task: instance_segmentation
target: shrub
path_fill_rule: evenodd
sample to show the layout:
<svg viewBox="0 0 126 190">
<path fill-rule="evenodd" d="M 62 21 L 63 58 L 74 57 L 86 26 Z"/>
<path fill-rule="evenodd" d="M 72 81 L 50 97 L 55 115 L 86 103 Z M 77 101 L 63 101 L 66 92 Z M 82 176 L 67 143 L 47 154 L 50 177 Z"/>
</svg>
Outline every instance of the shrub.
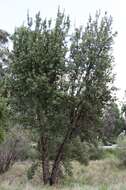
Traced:
<svg viewBox="0 0 126 190">
<path fill-rule="evenodd" d="M 99 160 L 103 158 L 104 158 L 104 150 L 99 148 L 98 146 L 91 144 L 89 144 L 89 151 L 88 152 L 90 161 L 91 160 Z"/>
<path fill-rule="evenodd" d="M 36 163 L 32 163 L 31 167 L 29 168 L 27 172 L 27 176 L 28 180 L 34 179 L 33 178 L 35 174 L 35 172 L 38 166 L 38 162 Z"/>
<path fill-rule="evenodd" d="M 28 156 L 27 151 L 29 147 L 30 146 L 26 137 L 24 134 L 23 130 L 22 130 L 15 128 L 10 129 L 12 130 L 7 131 L 7 135 L 6 135 L 4 140 L 0 145 L 0 173 L 4 173 L 5 172 L 18 160 L 23 160 L 27 158 Z"/>
<path fill-rule="evenodd" d="M 118 145 L 117 155 L 120 161 L 121 165 L 124 165 L 126 168 L 126 136 L 125 135 L 120 137 L 119 137 L 117 141 Z"/>
<path fill-rule="evenodd" d="M 7 139 L 7 140 L 3 142 L 0 146 L 0 174 L 3 173 L 9 169 L 14 163 L 17 157 L 16 147 L 18 143 L 18 140 L 16 139 Z"/>
</svg>

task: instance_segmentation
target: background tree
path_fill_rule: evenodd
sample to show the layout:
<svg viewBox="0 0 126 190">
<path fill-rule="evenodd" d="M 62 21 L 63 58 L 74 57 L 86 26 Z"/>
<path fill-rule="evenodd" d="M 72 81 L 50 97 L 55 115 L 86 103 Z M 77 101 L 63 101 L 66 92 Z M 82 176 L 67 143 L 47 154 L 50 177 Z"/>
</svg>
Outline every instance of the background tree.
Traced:
<svg viewBox="0 0 126 190">
<path fill-rule="evenodd" d="M 5 88 L 5 78 L 7 69 L 6 65 L 7 67 L 8 59 L 8 50 L 7 46 L 9 35 L 6 31 L 2 30 L 0 30 L 0 141 L 3 140 L 4 130 L 5 132 L 5 126 L 7 126 L 8 115 L 7 104 L 7 96 Z"/>
<path fill-rule="evenodd" d="M 126 102 L 124 98 L 124 102 L 122 104 L 121 110 L 124 118 L 125 124 L 124 130 L 126 131 Z M 126 95 L 126 90 L 125 92 L 125 97 Z"/>
<path fill-rule="evenodd" d="M 118 107 L 119 106 L 115 103 L 112 103 L 106 107 L 103 119 L 103 138 L 105 143 L 110 142 L 108 143 L 113 142 L 118 138 L 116 137 L 124 130 L 125 126 L 125 122 L 122 114 Z"/>
<path fill-rule="evenodd" d="M 113 82 L 112 67 L 113 58 L 111 52 L 114 34 L 113 35 L 111 25 L 113 20 L 106 15 L 101 19 L 99 14 L 96 14 L 95 21 L 90 17 L 85 29 L 81 28 L 75 29 L 74 34 L 69 34 L 70 19 L 58 10 L 56 21 L 52 24 L 51 20 L 47 21 L 40 18 L 40 13 L 36 14 L 35 27 L 32 24 L 32 19 L 28 17 L 28 26 L 23 26 L 17 29 L 12 37 L 13 43 L 13 49 L 11 57 L 10 70 L 10 77 L 8 81 L 10 93 L 11 106 L 15 114 L 15 118 L 20 125 L 32 128 L 33 134 L 37 134 L 38 148 L 41 154 L 43 173 L 43 179 L 45 185 L 50 181 L 50 186 L 56 183 L 61 162 L 62 163 L 69 158 L 69 153 L 71 149 L 70 143 L 79 141 L 74 141 L 74 138 L 78 136 L 80 142 L 87 141 L 91 142 L 99 136 L 99 128 L 101 124 L 102 111 L 106 104 L 111 99 L 112 83 Z M 50 165 L 50 160 L 52 161 L 52 168 Z M 76 155 L 76 150 L 72 152 Z"/>
</svg>

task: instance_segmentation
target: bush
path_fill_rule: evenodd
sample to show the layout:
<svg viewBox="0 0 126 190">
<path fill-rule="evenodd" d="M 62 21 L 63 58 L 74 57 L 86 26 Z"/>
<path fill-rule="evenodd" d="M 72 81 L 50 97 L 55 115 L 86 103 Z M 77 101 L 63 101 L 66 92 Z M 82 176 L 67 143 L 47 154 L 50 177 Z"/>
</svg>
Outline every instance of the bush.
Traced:
<svg viewBox="0 0 126 190">
<path fill-rule="evenodd" d="M 16 147 L 18 143 L 18 140 L 16 139 L 8 139 L 4 141 L 0 146 L 0 174 L 5 172 L 6 171 L 13 165 L 16 160 L 17 156 Z"/>
<path fill-rule="evenodd" d="M 11 137 L 9 138 L 13 139 L 12 138 L 16 140 L 17 139 L 18 139 L 18 143 L 16 147 L 17 157 L 16 159 L 20 161 L 22 161 L 27 160 L 27 159 L 35 161 L 33 160 L 38 159 L 39 156 L 37 151 L 37 147 L 35 145 L 34 147 L 32 146 L 33 144 L 30 136 L 29 135 L 28 130 L 26 130 L 19 128 L 13 128 L 11 131 Z"/>
<path fill-rule="evenodd" d="M 24 160 L 28 158 L 31 154 L 29 155 L 30 143 L 28 139 L 23 131 L 23 130 L 15 128 L 10 129 L 12 130 L 7 131 L 7 135 L 6 135 L 4 140 L 0 145 L 0 173 L 3 173 L 7 171 L 16 161 L 20 160 Z"/>
<path fill-rule="evenodd" d="M 121 165 L 124 165 L 126 168 L 126 136 L 124 135 L 122 136 L 120 138 L 120 135 L 117 141 L 118 145 L 117 155 L 120 161 Z"/>
<path fill-rule="evenodd" d="M 36 163 L 32 163 L 31 167 L 29 168 L 27 172 L 27 176 L 28 180 L 34 179 L 33 178 L 35 174 L 35 172 L 38 166 L 38 162 Z"/>
<path fill-rule="evenodd" d="M 99 160 L 104 158 L 104 150 L 99 148 L 98 146 L 91 144 L 89 144 L 89 151 L 88 152 L 89 156 L 89 160 Z"/>
</svg>

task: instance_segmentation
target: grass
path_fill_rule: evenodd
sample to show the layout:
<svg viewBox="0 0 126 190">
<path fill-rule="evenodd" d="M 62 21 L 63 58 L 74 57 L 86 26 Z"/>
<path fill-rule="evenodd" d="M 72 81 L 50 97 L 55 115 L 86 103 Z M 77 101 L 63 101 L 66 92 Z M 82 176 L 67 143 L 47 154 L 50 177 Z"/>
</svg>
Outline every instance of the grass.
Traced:
<svg viewBox="0 0 126 190">
<path fill-rule="evenodd" d="M 67 177 L 62 184 L 52 188 L 47 186 L 45 188 L 41 183 L 41 173 L 39 170 L 32 180 L 28 181 L 27 176 L 27 171 L 31 164 L 30 162 L 20 162 L 15 164 L 9 171 L 4 174 L 0 176 L 0 190 L 126 190 L 126 169 L 122 168 L 119 167 L 119 163 L 117 159 L 110 158 L 108 159 L 92 161 L 91 161 L 88 166 L 85 166 L 81 165 L 77 162 L 73 162 L 73 177 Z"/>
</svg>

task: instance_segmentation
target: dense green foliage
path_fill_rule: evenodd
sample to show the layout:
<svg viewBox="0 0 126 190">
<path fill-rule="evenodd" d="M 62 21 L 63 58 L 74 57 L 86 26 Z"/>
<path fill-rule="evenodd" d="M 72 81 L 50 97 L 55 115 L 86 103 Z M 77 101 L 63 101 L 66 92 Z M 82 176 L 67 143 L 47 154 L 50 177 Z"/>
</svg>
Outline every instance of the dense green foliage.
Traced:
<svg viewBox="0 0 126 190">
<path fill-rule="evenodd" d="M 114 78 L 113 71 L 113 60 L 112 51 L 114 38 L 117 34 L 112 32 L 112 18 L 105 13 L 103 17 L 97 12 L 94 19 L 90 17 L 85 27 L 75 28 L 72 33 L 70 19 L 58 10 L 57 16 L 55 20 L 41 19 L 40 13 L 36 14 L 35 21 L 27 15 L 27 24 L 15 29 L 14 33 L 10 38 L 13 48 L 9 53 L 7 46 L 9 35 L 4 31 L 0 29 L 0 140 L 3 140 L 3 135 L 5 132 L 5 141 L 0 145 L 1 155 L 12 150 L 11 145 L 16 141 L 13 153 L 17 155 L 14 161 L 29 159 L 33 161 L 33 165 L 29 169 L 27 174 L 29 179 L 33 178 L 36 169 L 41 160 L 42 166 L 43 183 L 52 185 L 58 183 L 59 177 L 64 177 L 64 174 L 72 175 L 72 161 L 78 161 L 83 164 L 88 164 L 88 160 L 100 159 L 104 155 L 102 150 L 98 148 L 99 141 L 103 141 L 103 143 L 116 142 L 116 138 L 125 127 L 125 104 L 122 108 L 122 112 L 119 110 L 118 105 L 114 102 L 113 91 L 115 88 L 113 85 Z M 10 130 L 12 133 L 10 136 Z"/>
<path fill-rule="evenodd" d="M 4 136 L 5 127 L 7 126 L 8 121 L 8 117 L 7 100 L 7 94 L 5 88 L 5 77 L 7 73 L 8 54 L 7 44 L 8 40 L 8 38 L 9 34 L 6 32 L 2 30 L 0 30 L 0 141 L 2 141 Z"/>
<path fill-rule="evenodd" d="M 10 104 L 17 122 L 21 125 L 32 129 L 38 143 L 38 150 L 40 151 L 41 155 L 43 171 L 43 178 L 45 185 L 50 178 L 50 184 L 56 183 L 60 164 L 73 159 L 83 160 L 83 147 L 81 142 L 85 141 L 92 142 L 96 142 L 99 137 L 102 114 L 106 104 L 111 101 L 112 84 L 113 80 L 112 68 L 113 58 L 111 54 L 114 34 L 113 35 L 111 25 L 113 20 L 105 15 L 102 19 L 98 13 L 97 13 L 94 21 L 90 16 L 86 28 L 76 28 L 72 35 L 69 31 L 70 27 L 70 22 L 69 17 L 67 17 L 59 11 L 58 12 L 55 22 L 48 20 L 42 20 L 39 13 L 36 15 L 35 26 L 32 20 L 28 15 L 28 25 L 17 28 L 12 37 L 13 46 L 13 50 L 10 57 L 8 84 L 10 95 Z M 49 160 L 53 161 L 52 171 L 50 171 Z"/>
</svg>

